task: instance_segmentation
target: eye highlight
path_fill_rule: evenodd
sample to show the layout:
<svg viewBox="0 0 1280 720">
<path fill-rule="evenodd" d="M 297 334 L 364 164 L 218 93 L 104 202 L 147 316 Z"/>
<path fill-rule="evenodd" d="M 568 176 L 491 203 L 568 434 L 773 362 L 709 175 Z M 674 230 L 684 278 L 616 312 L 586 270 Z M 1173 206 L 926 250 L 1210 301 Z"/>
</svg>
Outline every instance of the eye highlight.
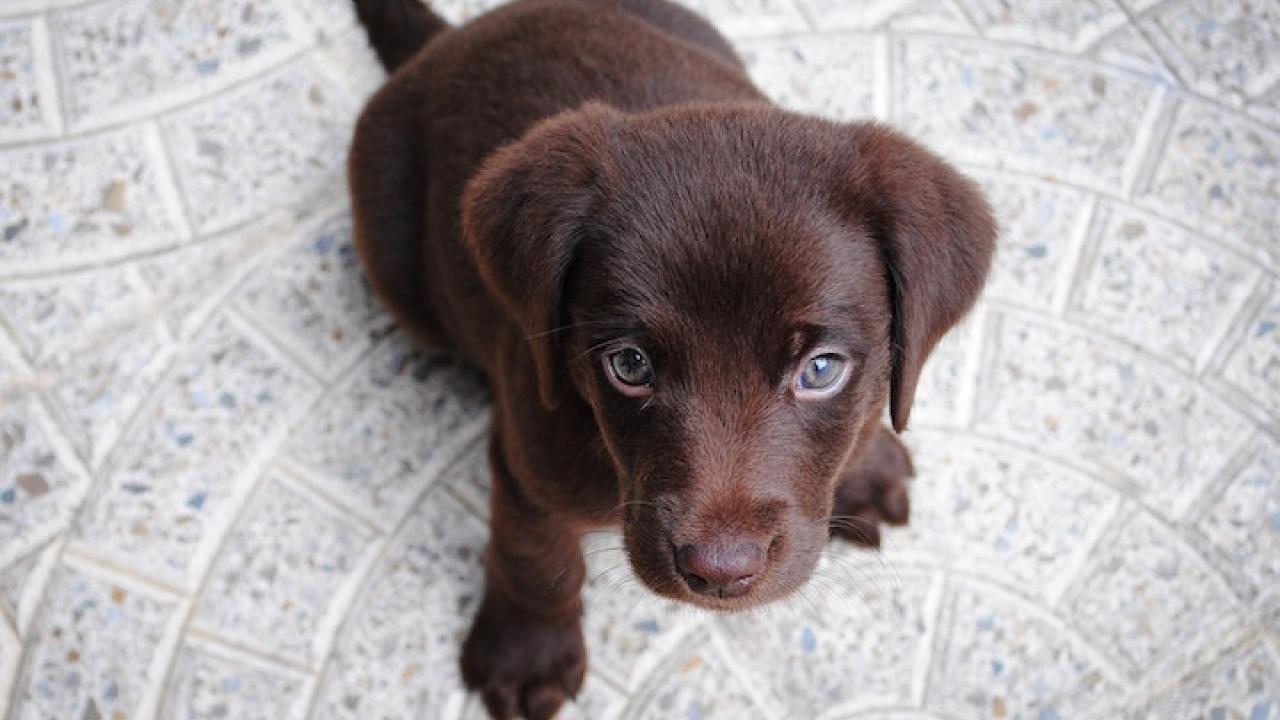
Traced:
<svg viewBox="0 0 1280 720">
<path fill-rule="evenodd" d="M 818 399 L 833 396 L 842 388 L 848 375 L 849 358 L 842 354 L 829 351 L 821 351 L 807 359 L 801 367 L 794 381 L 794 389 L 798 398 L 805 399 Z"/>
<path fill-rule="evenodd" d="M 652 392 L 654 373 L 647 357 L 639 348 L 629 346 L 610 352 L 604 357 L 605 371 L 615 389 L 627 396 L 636 397 L 647 395 Z"/>
</svg>

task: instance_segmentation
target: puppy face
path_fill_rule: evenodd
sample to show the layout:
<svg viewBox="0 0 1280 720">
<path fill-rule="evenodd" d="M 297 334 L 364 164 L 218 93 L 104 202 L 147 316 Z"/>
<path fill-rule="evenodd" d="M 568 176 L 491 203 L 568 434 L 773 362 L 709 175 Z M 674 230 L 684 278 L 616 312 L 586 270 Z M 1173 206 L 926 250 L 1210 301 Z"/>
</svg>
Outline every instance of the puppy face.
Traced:
<svg viewBox="0 0 1280 720">
<path fill-rule="evenodd" d="M 627 552 L 638 577 L 659 594 L 714 608 L 735 609 L 781 597 L 805 582 L 825 545 L 836 478 L 861 438 L 891 401 L 895 425 L 904 425 L 920 364 L 934 342 L 970 305 L 986 272 L 993 232 L 986 206 L 968 183 L 919 147 L 877 128 L 858 142 L 858 130 L 761 107 L 693 107 L 627 116 L 596 106 L 550 121 L 485 165 L 464 200 L 464 236 L 489 285 L 532 337 L 543 403 L 554 406 L 565 393 L 575 393 L 589 404 L 619 478 Z"/>
</svg>

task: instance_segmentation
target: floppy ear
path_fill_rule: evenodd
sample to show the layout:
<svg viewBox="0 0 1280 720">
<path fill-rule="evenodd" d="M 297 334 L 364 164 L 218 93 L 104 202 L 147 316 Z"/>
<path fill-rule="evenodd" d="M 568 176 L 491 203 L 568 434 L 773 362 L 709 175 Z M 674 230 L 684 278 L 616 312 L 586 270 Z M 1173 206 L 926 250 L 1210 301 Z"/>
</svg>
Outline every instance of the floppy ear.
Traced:
<svg viewBox="0 0 1280 720">
<path fill-rule="evenodd" d="M 544 121 L 529 131 L 523 138 L 492 153 L 464 190 L 461 208 L 462 240 L 490 292 L 518 323 L 529 344 L 542 401 L 549 409 L 555 405 L 559 370 L 556 350 L 563 286 L 577 246 L 588 230 L 588 219 L 598 203 L 599 158 L 609 124 L 621 115 L 606 106 L 593 103 Z"/>
<path fill-rule="evenodd" d="M 989 206 L 975 184 L 925 148 L 898 133 L 876 124 L 854 125 L 848 138 L 851 161 L 846 168 L 842 189 L 855 221 L 870 229 L 885 266 L 892 302 L 892 375 L 890 405 L 892 424 L 897 432 L 906 428 L 922 366 L 938 340 L 971 308 L 985 282 L 995 247 L 996 227 Z"/>
</svg>

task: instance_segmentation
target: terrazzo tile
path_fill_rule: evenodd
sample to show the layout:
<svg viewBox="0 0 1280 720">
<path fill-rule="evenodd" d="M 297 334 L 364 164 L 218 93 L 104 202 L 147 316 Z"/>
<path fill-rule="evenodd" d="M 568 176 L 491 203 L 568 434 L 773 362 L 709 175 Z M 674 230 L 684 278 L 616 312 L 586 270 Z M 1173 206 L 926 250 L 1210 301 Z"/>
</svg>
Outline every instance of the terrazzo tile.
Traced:
<svg viewBox="0 0 1280 720">
<path fill-rule="evenodd" d="M 64 10 L 53 15 L 66 89 L 67 110 L 74 126 L 87 127 L 110 123 L 196 96 L 270 65 L 301 47 L 302 35 L 293 25 L 282 0 L 109 0 Z"/>
<path fill-rule="evenodd" d="M 1280 597 L 1280 537 L 1280 445 L 1273 443 L 1260 443 L 1250 452 L 1251 460 L 1230 482 L 1225 490 L 1198 524 L 1198 528 L 1223 555 L 1227 561 L 1218 566 L 1230 577 L 1243 581 L 1244 594 L 1252 598 L 1269 591 Z"/>
<path fill-rule="evenodd" d="M 214 720 L 220 718 L 236 718 L 240 720 L 282 720 L 296 715 L 290 711 L 301 699 L 305 679 L 295 672 L 250 660 L 205 646 L 188 642 L 178 651 L 160 716 L 173 720 Z"/>
<path fill-rule="evenodd" d="M 1201 718 L 1208 720 L 1267 720 L 1280 710 L 1280 666 L 1263 644 L 1254 642 L 1229 652 L 1212 664 L 1181 680 L 1149 702 L 1144 708 L 1128 716 L 1136 720 L 1155 720 L 1174 717 Z"/>
<path fill-rule="evenodd" d="M 911 436 L 917 476 L 912 483 L 911 523 L 892 532 L 886 545 L 892 557 L 902 553 L 926 557 L 955 569 L 982 574 L 1038 597 L 1043 602 L 1052 602 L 1073 569 L 1083 560 L 1093 538 L 1115 512 L 1120 500 L 1114 492 L 1083 474 L 1051 464 L 1034 454 L 948 432 L 915 431 Z"/>
<path fill-rule="evenodd" d="M 314 390 L 308 380 L 262 349 L 226 320 L 220 320 L 197 340 L 158 389 L 154 401 L 142 410 L 136 430 L 122 441 L 103 482 L 79 518 L 75 536 L 96 552 L 174 585 L 185 586 L 193 579 L 188 575 L 196 549 L 211 539 L 205 533 L 222 525 L 225 501 L 245 479 L 239 477 L 288 427 Z"/>
<path fill-rule="evenodd" d="M 1274 201 L 1280 194 L 1280 136 L 1236 115 L 1228 115 L 1198 102 L 1186 100 L 1178 106 L 1169 137 L 1148 184 L 1139 195 L 1139 201 L 1161 213 L 1180 219 L 1225 241 L 1241 243 L 1269 254 L 1273 261 L 1280 258 L 1280 236 L 1273 231 L 1280 223 L 1280 205 Z"/>
<path fill-rule="evenodd" d="M 351 218 L 343 212 L 301 232 L 293 244 L 283 255 L 274 257 L 237 293 L 237 306 L 244 310 L 245 315 L 300 350 L 303 359 L 327 377 L 332 377 L 367 349 L 392 326 L 392 320 L 379 307 L 362 275 L 352 240 Z"/>
<path fill-rule="evenodd" d="M 1194 88 L 1211 95 L 1221 95 L 1238 102 L 1244 97 L 1264 90 L 1280 79 L 1280 9 L 1270 2 L 1222 0 L 1191 0 L 1164 4 L 1146 17 L 1146 24 L 1158 26 L 1163 33 L 1154 33 L 1155 37 L 1166 38 L 1175 50 L 1166 54 L 1175 60 L 1182 75 L 1190 80 Z"/>
<path fill-rule="evenodd" d="M 782 106 L 795 111 L 843 121 L 867 119 L 873 115 L 875 83 L 873 39 L 868 35 L 840 34 L 790 36 L 784 39 L 753 40 L 739 44 L 738 51 L 753 78 L 769 97 Z"/>
<path fill-rule="evenodd" d="M 66 527 L 86 491 L 89 481 L 52 429 L 51 421 L 32 395 L 7 403 L 0 403 L 0 567 L 21 557 L 42 545 Z"/>
<path fill-rule="evenodd" d="M 358 26 L 350 26 L 339 31 L 320 45 L 317 51 L 321 60 L 338 69 L 331 73 L 341 80 L 349 94 L 362 102 L 368 99 L 386 80 L 387 75 L 369 44 L 364 29 Z M 349 12 L 350 3 L 343 1 L 340 5 Z M 334 26 L 325 26 L 331 33 Z"/>
<path fill-rule="evenodd" d="M 458 25 L 470 20 L 490 10 L 505 4 L 508 0 L 437 0 L 430 5 L 442 17 L 452 24 Z"/>
<path fill-rule="evenodd" d="M 314 60 L 306 55 L 275 72 L 197 106 L 166 116 L 163 124 L 173 151 L 176 173 L 199 231 L 214 232 L 296 199 L 341 170 L 357 108 L 351 106 L 345 94 L 322 73 Z"/>
<path fill-rule="evenodd" d="M 288 460 L 338 498 L 363 510 L 371 518 L 398 517 L 426 484 L 434 480 L 441 463 L 449 461 L 458 444 L 478 433 L 485 409 L 485 394 L 474 375 L 449 357 L 419 349 L 399 333 L 379 344 L 360 364 L 347 384 L 330 394 L 287 451 Z"/>
<path fill-rule="evenodd" d="M 1180 365 L 1184 370 L 1193 371 L 1212 336 L 1212 329 L 1227 326 L 1257 278 L 1254 268 L 1235 256 L 1162 220 L 1120 205 L 1105 204 L 1094 220 L 1099 239 L 1085 265 L 1068 312 L 1076 321 L 1140 345 L 1163 360 Z"/>
<path fill-rule="evenodd" d="M 974 19 L 987 37 L 1032 44 L 1060 51 L 1079 51 L 1107 32 L 1126 23 L 1124 12 L 1115 3 L 1102 0 L 1039 0 L 1035 2 L 1018 2 L 1014 0 L 969 0 L 968 4 L 973 9 Z"/>
<path fill-rule="evenodd" d="M 33 550 L 26 555 L 14 561 L 0 571 L 0 609 L 14 622 L 19 635 L 25 632 L 35 609 L 39 606 L 52 565 L 58 555 L 60 543 L 55 541 L 43 547 Z"/>
<path fill-rule="evenodd" d="M 986 589 L 962 584 L 956 588 L 949 605 L 950 635 L 934 661 L 927 708 L 936 708 L 966 718 L 1042 718 L 1075 717 L 1092 709 L 1108 707 L 1109 698 L 1118 696 L 1119 686 L 1094 659 L 1094 651 L 1081 644 L 1086 639 L 1068 636 L 1039 610 Z"/>
<path fill-rule="evenodd" d="M 193 615 L 195 626 L 298 662 L 317 662 L 317 645 L 322 642 L 321 625 L 335 598 L 373 544 L 372 534 L 282 484 L 273 472 L 227 537 L 214 563 Z"/>
<path fill-rule="evenodd" d="M 590 534 L 584 543 L 584 553 L 588 568 L 588 580 L 583 590 L 584 611 L 584 631 L 591 668 L 624 688 L 634 690 L 652 670 L 655 663 L 696 625 L 705 623 L 705 614 L 657 596 L 642 586 L 628 566 L 620 534 L 611 532 Z"/>
<path fill-rule="evenodd" d="M 999 245 L 984 295 L 1040 309 L 1048 309 L 1062 281 L 1058 275 L 1072 253 L 1072 237 L 1085 204 L 1083 193 L 1050 183 L 979 172 L 976 177 L 993 209 L 999 228 Z"/>
<path fill-rule="evenodd" d="M 1119 191 L 1142 116 L 1154 93 L 1151 87 L 1104 68 L 985 45 L 922 37 L 910 37 L 900 42 L 896 50 L 900 67 L 895 95 L 898 122 L 908 131 L 953 160 L 985 166 L 1005 167 L 1063 179 L 1106 190 Z"/>
<path fill-rule="evenodd" d="M 1221 375 L 1226 381 L 1274 415 L 1280 415 L 1280 289 L 1275 289 L 1256 316 L 1246 324 L 1242 336 L 1235 338 L 1236 342 L 1221 371 Z"/>
<path fill-rule="evenodd" d="M 156 648 L 178 620 L 178 602 L 63 566 L 52 581 L 51 603 L 45 608 L 33 634 L 13 700 L 12 716 L 16 720 L 45 720 L 49 718 L 126 718 L 134 714 L 151 678 L 158 674 Z"/>
<path fill-rule="evenodd" d="M 59 132 L 59 123 L 55 98 L 48 92 L 54 88 L 47 54 L 48 32 L 42 18 L 34 17 L 0 21 L 0 141 L 7 142 L 45 137 Z"/>
<path fill-rule="evenodd" d="M 5 621 L 0 617 L 0 715 L 6 714 L 22 651 L 22 644 Z"/>
<path fill-rule="evenodd" d="M 210 314 L 224 305 L 227 292 L 264 258 L 266 250 L 278 246 L 285 230 L 273 223 L 260 223 L 246 229 L 220 234 L 138 263 L 138 269 L 163 312 L 163 321 L 172 334 L 180 338 L 188 338 L 195 334 Z"/>
<path fill-rule="evenodd" d="M 175 245 L 183 240 L 185 229 L 174 203 L 157 137 L 151 128 L 139 125 L 77 139 L 0 151 L 0 267 L 6 273 L 68 266 Z"/>
<path fill-rule="evenodd" d="M 974 311 L 937 343 L 925 365 L 918 383 L 910 418 L 911 426 L 930 425 L 953 425 L 961 423 L 968 413 L 966 387 L 972 385 L 976 372 L 971 359 L 970 348 L 977 339 L 974 329 L 981 309 Z"/>
<path fill-rule="evenodd" d="M 126 418 L 138 407 L 144 393 L 158 378 L 171 347 L 161 328 L 149 317 L 153 299 L 133 277 L 129 267 L 119 266 L 31 281 L 12 281 L 0 287 L 0 314 L 14 330 L 16 339 L 35 370 L 55 377 L 50 390 L 77 450 L 95 466 L 122 428 Z"/>
<path fill-rule="evenodd" d="M 719 655 L 705 642 L 692 642 L 677 656 L 672 658 L 651 676 L 651 683 L 646 690 L 636 693 L 632 702 L 621 716 L 622 720 L 666 720 L 673 718 L 704 720 L 763 720 L 767 717 L 736 677 L 729 670 Z"/>
<path fill-rule="evenodd" d="M 730 39 L 804 31 L 810 29 L 793 0 L 680 0 L 683 4 L 711 21 L 719 31 Z"/>
<path fill-rule="evenodd" d="M 482 581 L 482 556 L 487 534 L 483 525 L 441 492 L 432 492 L 417 506 L 364 585 L 365 591 L 351 607 L 333 650 L 333 655 L 322 679 L 313 718 L 422 718 L 461 700 L 464 692 L 457 668 L 457 650 L 478 604 Z"/>
<path fill-rule="evenodd" d="M 944 0 L 797 0 L 816 28 L 823 32 L 851 29 L 867 29 L 886 26 L 898 29 L 964 33 L 972 32 L 972 26 Z"/>
<path fill-rule="evenodd" d="M 1248 433 L 1248 422 L 1207 389 L 1105 341 L 1075 329 L 1047 325 L 1006 314 L 993 320 L 995 327 L 988 350 L 993 361 L 979 381 L 976 428 L 1073 463 L 1097 466 L 1134 482 L 1145 500 L 1166 515 L 1181 513 L 1204 482 L 1223 466 Z"/>
<path fill-rule="evenodd" d="M 1229 625 L 1238 611 L 1237 603 L 1194 557 L 1176 535 L 1137 510 L 1123 511 L 1124 524 L 1116 536 L 1103 542 L 1063 602 L 1063 611 L 1080 632 L 1107 644 L 1107 650 L 1122 661 L 1133 676 L 1143 675 L 1159 665 L 1189 654 L 1214 638 L 1214 633 Z"/>
<path fill-rule="evenodd" d="M 728 655 L 743 660 L 769 657 L 772 668 L 753 668 L 753 679 L 768 696 L 771 706 L 782 709 L 784 717 L 815 718 L 831 707 L 855 705 L 872 706 L 914 705 L 913 689 L 914 667 L 931 630 L 932 615 L 927 603 L 932 578 L 911 573 L 884 573 L 874 569 L 853 571 L 848 563 L 874 564 L 857 557 L 858 552 L 842 548 L 829 551 L 805 595 L 816 596 L 812 603 L 801 598 L 769 611 L 730 616 L 720 620 Z"/>
</svg>

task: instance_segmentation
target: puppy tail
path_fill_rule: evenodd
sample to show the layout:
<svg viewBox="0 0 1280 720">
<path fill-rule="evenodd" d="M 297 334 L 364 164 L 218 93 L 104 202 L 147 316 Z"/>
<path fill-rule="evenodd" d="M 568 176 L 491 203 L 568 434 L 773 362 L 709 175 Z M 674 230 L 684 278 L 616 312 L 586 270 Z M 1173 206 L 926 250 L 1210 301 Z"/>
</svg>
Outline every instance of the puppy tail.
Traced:
<svg viewBox="0 0 1280 720">
<path fill-rule="evenodd" d="M 435 35 L 449 28 L 449 24 L 437 15 L 421 0 L 354 0 L 356 15 L 368 34 L 371 44 L 387 72 L 393 72 L 410 58 Z"/>
</svg>

